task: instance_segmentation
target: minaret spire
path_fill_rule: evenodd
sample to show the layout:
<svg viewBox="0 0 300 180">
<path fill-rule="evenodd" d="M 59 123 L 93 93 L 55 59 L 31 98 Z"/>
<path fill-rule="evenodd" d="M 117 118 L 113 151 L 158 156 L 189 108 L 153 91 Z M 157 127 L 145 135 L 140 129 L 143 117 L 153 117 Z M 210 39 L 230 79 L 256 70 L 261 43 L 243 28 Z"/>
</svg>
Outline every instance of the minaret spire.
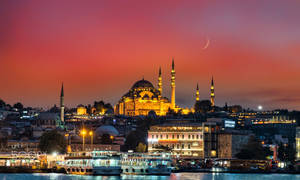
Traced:
<svg viewBox="0 0 300 180">
<path fill-rule="evenodd" d="M 211 106 L 214 107 L 215 105 L 215 98 L 214 85 L 214 80 L 212 76 L 211 85 Z"/>
<path fill-rule="evenodd" d="M 65 109 L 64 104 L 64 87 L 62 82 L 61 92 L 60 99 L 60 105 L 61 113 L 60 114 L 61 122 L 64 122 L 64 107 Z"/>
<path fill-rule="evenodd" d="M 175 109 L 176 104 L 175 103 L 175 73 L 176 75 L 175 71 L 175 67 L 174 58 L 172 58 L 172 64 L 171 79 L 171 109 Z"/>
<path fill-rule="evenodd" d="M 162 79 L 161 66 L 159 69 L 158 85 L 158 90 L 160 91 L 160 95 L 162 95 Z"/>
<path fill-rule="evenodd" d="M 200 96 L 198 83 L 197 82 L 196 95 L 196 101 L 199 101 L 200 100 Z"/>
</svg>

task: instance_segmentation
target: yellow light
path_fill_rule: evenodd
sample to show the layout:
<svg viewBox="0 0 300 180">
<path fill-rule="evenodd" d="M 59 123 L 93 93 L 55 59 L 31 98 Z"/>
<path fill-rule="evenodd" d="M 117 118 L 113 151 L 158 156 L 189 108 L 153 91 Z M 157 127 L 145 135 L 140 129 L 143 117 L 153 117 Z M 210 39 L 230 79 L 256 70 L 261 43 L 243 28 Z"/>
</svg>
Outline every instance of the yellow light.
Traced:
<svg viewBox="0 0 300 180">
<path fill-rule="evenodd" d="M 110 136 L 110 139 L 113 140 L 114 138 L 114 136 Z"/>
<path fill-rule="evenodd" d="M 84 128 L 82 131 L 81 129 L 81 135 L 85 136 L 87 132 L 86 131 Z"/>
<path fill-rule="evenodd" d="M 90 130 L 89 135 L 92 136 L 93 134 L 92 130 L 91 132 Z"/>
</svg>

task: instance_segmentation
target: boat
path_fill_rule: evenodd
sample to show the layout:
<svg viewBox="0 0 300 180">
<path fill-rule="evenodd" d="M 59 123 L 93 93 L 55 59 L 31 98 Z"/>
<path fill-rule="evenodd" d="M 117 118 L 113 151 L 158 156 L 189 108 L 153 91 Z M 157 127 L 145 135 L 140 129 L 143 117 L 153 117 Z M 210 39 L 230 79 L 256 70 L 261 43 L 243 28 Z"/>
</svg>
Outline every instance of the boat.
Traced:
<svg viewBox="0 0 300 180">
<path fill-rule="evenodd" d="M 93 162 L 92 161 L 93 169 L 93 175 L 114 175 L 118 176 L 122 173 L 121 164 L 121 156 L 118 152 L 112 151 L 94 151 L 92 152 Z"/>
<path fill-rule="evenodd" d="M 126 153 L 122 154 L 122 163 L 121 161 L 122 166 L 123 174 L 132 175 L 170 175 L 172 170 L 171 163 L 171 155 L 167 153 Z"/>
<path fill-rule="evenodd" d="M 120 160 L 121 161 L 120 153 L 119 155 L 117 152 L 111 151 L 91 151 L 89 152 L 74 152 L 67 154 L 69 155 L 65 157 L 65 169 L 67 173 L 67 174 L 84 175 L 114 175 L 119 176 L 122 172 Z"/>
<path fill-rule="evenodd" d="M 65 158 L 65 169 L 67 174 L 84 175 L 93 175 L 92 159 L 92 155 L 91 152 L 70 152 L 72 153 L 68 153 L 68 154 Z"/>
</svg>

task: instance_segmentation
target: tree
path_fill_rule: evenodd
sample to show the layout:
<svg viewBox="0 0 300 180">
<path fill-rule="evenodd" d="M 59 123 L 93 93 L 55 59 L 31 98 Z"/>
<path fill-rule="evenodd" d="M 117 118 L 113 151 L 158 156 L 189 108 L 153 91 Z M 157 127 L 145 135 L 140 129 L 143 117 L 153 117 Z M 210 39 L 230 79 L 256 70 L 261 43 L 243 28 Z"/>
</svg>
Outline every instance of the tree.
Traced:
<svg viewBox="0 0 300 180">
<path fill-rule="evenodd" d="M 231 112 L 236 113 L 244 111 L 243 110 L 243 108 L 239 105 L 234 105 L 229 108 Z"/>
<path fill-rule="evenodd" d="M 0 107 L 1 109 L 5 108 L 6 104 L 1 98 L 0 100 Z"/>
<path fill-rule="evenodd" d="M 136 148 L 140 142 L 141 143 L 146 144 L 145 140 L 146 134 L 146 132 L 140 131 L 131 131 L 126 138 L 125 144 L 124 144 L 126 152 L 128 150 L 136 150 Z"/>
<path fill-rule="evenodd" d="M 47 132 L 43 133 L 43 134 L 40 139 L 39 146 L 40 150 L 47 153 L 51 153 L 55 152 L 64 153 L 66 152 L 67 143 L 65 137 L 57 131 L 55 130 L 54 130 Z"/>
<path fill-rule="evenodd" d="M 109 134 L 103 134 L 101 138 L 101 143 L 104 144 L 112 144 L 113 141 L 111 140 L 113 140 Z"/>
<path fill-rule="evenodd" d="M 140 142 L 136 148 L 136 152 L 142 152 L 140 153 L 146 152 L 147 146 L 144 144 Z"/>
<path fill-rule="evenodd" d="M 22 104 L 19 102 L 18 102 L 12 106 L 14 107 L 12 108 L 15 108 L 19 110 L 22 110 L 24 108 Z"/>
<path fill-rule="evenodd" d="M 208 100 L 204 100 L 202 101 L 197 101 L 194 106 L 195 112 L 198 113 L 206 113 L 211 110 L 212 106 L 211 108 L 211 102 Z"/>
<path fill-rule="evenodd" d="M 236 154 L 236 157 L 239 159 L 250 159 L 261 160 L 265 160 L 267 157 L 268 156 L 272 154 L 270 150 L 269 149 L 262 146 L 261 142 L 257 140 L 254 136 L 251 136 L 247 144 L 243 146 L 240 152 Z"/>
</svg>

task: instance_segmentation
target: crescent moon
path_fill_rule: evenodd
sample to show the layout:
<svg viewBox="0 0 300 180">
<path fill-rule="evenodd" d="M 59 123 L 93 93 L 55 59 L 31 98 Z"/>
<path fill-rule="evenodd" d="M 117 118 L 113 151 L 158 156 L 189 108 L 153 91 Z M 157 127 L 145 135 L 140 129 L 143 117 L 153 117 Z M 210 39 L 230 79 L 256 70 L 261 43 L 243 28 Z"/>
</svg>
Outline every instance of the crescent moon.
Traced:
<svg viewBox="0 0 300 180">
<path fill-rule="evenodd" d="M 208 37 L 205 45 L 202 49 L 203 50 L 207 49 L 210 44 L 210 39 Z"/>
</svg>

